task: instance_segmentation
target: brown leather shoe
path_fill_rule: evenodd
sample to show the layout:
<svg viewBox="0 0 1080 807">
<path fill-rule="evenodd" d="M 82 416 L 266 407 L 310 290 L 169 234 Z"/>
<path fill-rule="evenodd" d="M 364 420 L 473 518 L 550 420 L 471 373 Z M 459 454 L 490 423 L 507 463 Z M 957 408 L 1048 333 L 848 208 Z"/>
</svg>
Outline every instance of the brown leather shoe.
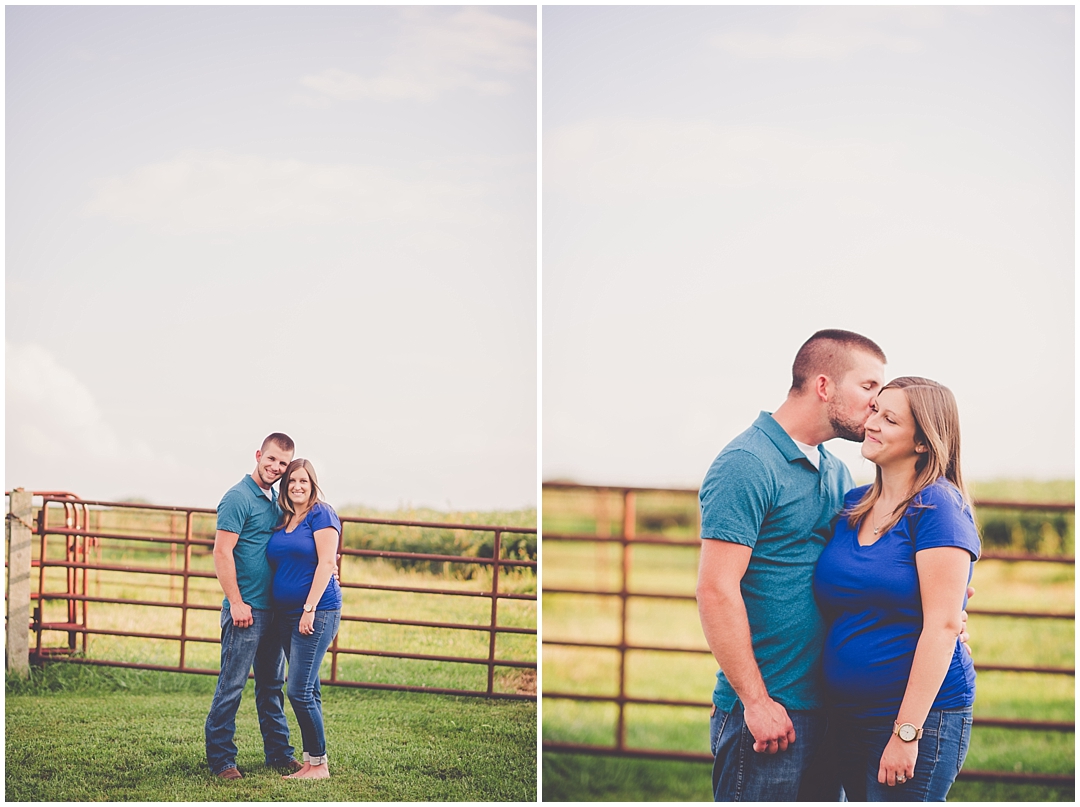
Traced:
<svg viewBox="0 0 1080 807">
<path fill-rule="evenodd" d="M 303 765 L 294 759 L 291 759 L 286 762 L 273 767 L 280 771 L 286 771 L 291 774 L 296 772 L 302 769 Z"/>
<path fill-rule="evenodd" d="M 218 778 L 229 780 L 234 780 L 244 778 L 236 767 L 230 767 L 217 774 Z"/>
</svg>

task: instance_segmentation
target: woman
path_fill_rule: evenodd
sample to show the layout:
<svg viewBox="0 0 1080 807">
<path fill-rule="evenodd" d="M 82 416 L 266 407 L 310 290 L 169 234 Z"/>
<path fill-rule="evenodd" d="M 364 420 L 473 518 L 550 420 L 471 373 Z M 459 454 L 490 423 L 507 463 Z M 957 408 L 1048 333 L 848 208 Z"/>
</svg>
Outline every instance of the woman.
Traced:
<svg viewBox="0 0 1080 807">
<path fill-rule="evenodd" d="M 283 511 L 282 523 L 269 541 L 267 552 L 273 571 L 273 595 L 275 618 L 287 621 L 291 634 L 287 647 L 289 664 L 287 693 L 302 733 L 304 766 L 284 779 L 319 779 L 329 777 L 321 703 L 319 672 L 322 661 L 339 628 L 342 602 L 340 586 L 334 576 L 341 524 L 334 510 L 319 499 L 320 492 L 313 466 L 305 459 L 295 459 L 288 466 L 282 478 L 278 501 Z"/>
<path fill-rule="evenodd" d="M 947 387 L 920 377 L 901 377 L 882 388 L 866 426 L 862 455 L 877 465 L 875 483 L 851 491 L 815 570 L 814 591 L 830 626 L 824 654 L 824 674 L 831 703 L 830 734 L 835 724 L 843 785 L 850 801 L 943 801 L 968 752 L 976 676 L 970 657 L 957 642 L 967 587 L 980 546 L 969 499 L 961 477 L 959 421 L 955 399 Z"/>
</svg>

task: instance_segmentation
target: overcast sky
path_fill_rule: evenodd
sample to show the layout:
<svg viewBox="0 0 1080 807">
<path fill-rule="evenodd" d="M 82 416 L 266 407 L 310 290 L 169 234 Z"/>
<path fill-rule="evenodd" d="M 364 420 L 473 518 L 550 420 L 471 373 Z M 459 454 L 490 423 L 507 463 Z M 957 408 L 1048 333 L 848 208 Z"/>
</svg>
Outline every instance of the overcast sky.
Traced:
<svg viewBox="0 0 1080 807">
<path fill-rule="evenodd" d="M 724 444 L 785 398 L 794 352 L 815 330 L 830 327 L 851 329 L 877 340 L 889 358 L 885 376 L 925 375 L 951 387 L 960 405 L 966 478 L 1071 478 L 1074 471 L 1074 17 L 1073 7 L 553 7 L 543 10 L 543 475 L 593 483 L 696 486 Z M 859 480 L 873 478 L 855 443 L 831 442 Z"/>
<path fill-rule="evenodd" d="M 7 7 L 6 12 L 6 486 L 73 491 L 87 498 L 141 497 L 167 504 L 214 506 L 226 489 L 254 468 L 254 452 L 269 431 L 286 431 L 314 464 L 330 503 L 480 508 L 536 504 L 537 296 L 536 9 L 531 7 Z"/>
</svg>

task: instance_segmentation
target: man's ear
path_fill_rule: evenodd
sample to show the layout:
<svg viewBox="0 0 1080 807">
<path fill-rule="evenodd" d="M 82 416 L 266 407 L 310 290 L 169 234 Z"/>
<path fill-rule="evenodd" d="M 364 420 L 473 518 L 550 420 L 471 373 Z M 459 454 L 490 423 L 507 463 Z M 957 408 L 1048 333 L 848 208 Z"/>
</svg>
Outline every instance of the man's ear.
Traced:
<svg viewBox="0 0 1080 807">
<path fill-rule="evenodd" d="M 822 402 L 827 402 L 829 399 L 829 386 L 830 382 L 828 377 L 824 375 L 818 375 L 815 380 L 814 389 L 816 394 Z"/>
</svg>

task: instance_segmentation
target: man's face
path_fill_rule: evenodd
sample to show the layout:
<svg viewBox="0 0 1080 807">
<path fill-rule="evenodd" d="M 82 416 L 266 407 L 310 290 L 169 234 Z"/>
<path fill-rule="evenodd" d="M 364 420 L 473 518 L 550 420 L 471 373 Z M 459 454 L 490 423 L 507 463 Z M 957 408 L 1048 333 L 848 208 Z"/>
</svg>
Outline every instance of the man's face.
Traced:
<svg viewBox="0 0 1080 807">
<path fill-rule="evenodd" d="M 293 456 L 293 451 L 284 450 L 274 442 L 266 444 L 265 451 L 256 451 L 257 469 L 257 481 L 262 489 L 269 489 L 280 477 L 286 469 Z"/>
<path fill-rule="evenodd" d="M 884 384 L 884 363 L 871 354 L 859 351 L 854 353 L 852 366 L 839 382 L 834 385 L 834 395 L 828 403 L 828 417 L 837 437 L 857 442 L 864 441 L 866 420 L 870 417 L 875 398 Z"/>
</svg>

